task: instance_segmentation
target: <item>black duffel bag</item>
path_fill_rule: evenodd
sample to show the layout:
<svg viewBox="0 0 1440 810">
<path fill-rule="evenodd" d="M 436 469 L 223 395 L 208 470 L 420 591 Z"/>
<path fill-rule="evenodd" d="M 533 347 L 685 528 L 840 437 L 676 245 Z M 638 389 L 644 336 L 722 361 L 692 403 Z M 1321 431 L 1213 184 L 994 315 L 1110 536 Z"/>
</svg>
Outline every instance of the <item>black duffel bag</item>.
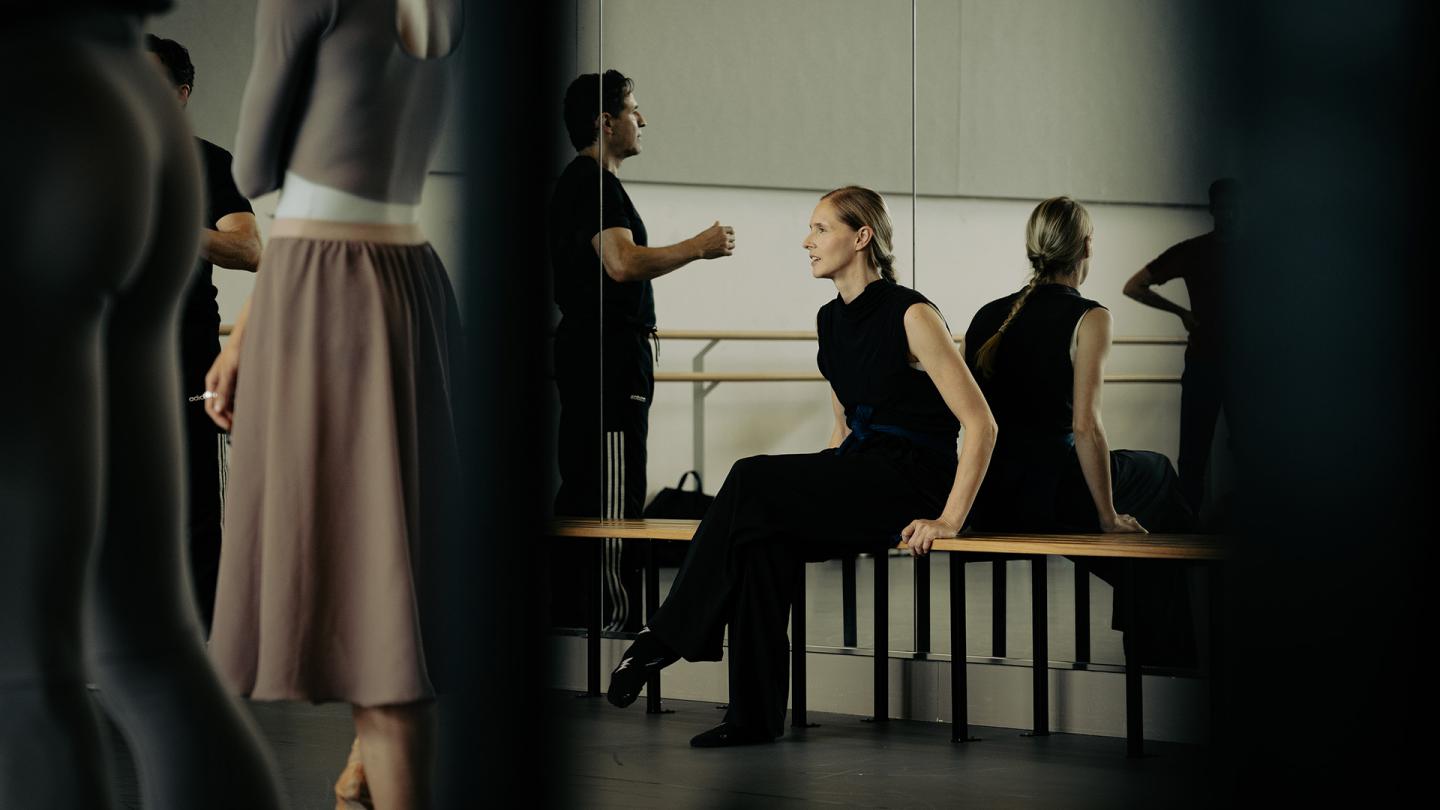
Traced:
<svg viewBox="0 0 1440 810">
<path fill-rule="evenodd" d="M 685 472 L 674 488 L 663 488 L 647 504 L 642 514 L 643 518 L 672 519 L 703 519 L 715 497 L 704 493 L 700 475 L 694 470 Z M 683 561 L 688 545 L 683 543 L 659 542 L 656 549 L 657 563 L 663 566 L 678 566 Z M 684 489 L 686 480 L 693 475 L 696 485 L 693 491 Z"/>
</svg>

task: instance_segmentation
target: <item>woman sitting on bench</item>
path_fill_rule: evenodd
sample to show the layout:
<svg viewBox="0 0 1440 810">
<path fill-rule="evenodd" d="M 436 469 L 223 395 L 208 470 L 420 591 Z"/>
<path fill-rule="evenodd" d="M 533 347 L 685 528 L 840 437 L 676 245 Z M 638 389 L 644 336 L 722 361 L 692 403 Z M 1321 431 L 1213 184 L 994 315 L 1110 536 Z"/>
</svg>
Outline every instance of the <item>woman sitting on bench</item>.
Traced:
<svg viewBox="0 0 1440 810">
<path fill-rule="evenodd" d="M 1193 519 L 1170 461 L 1158 452 L 1110 450 L 1101 418 L 1101 395 L 1105 362 L 1111 343 L 1111 314 L 1101 303 L 1082 297 L 1077 289 L 1088 277 L 1092 225 L 1086 208 L 1065 196 L 1042 201 L 1031 214 L 1026 229 L 1026 253 L 1034 273 L 1021 291 L 987 304 L 978 311 L 965 335 L 965 355 L 1003 431 L 972 514 L 972 526 L 980 531 L 1059 533 L 1128 532 L 1182 532 L 1192 529 Z M 1182 571 L 1173 566 L 1147 574 L 1138 593 L 1145 608 L 1145 658 L 1193 664 L 1193 642 Z M 1120 578 L 1119 561 L 1091 559 L 1087 565 L 1113 586 Z"/>
<path fill-rule="evenodd" d="M 995 423 L 938 310 L 923 295 L 895 283 L 891 222 L 882 197 L 866 188 L 844 187 L 825 194 L 816 208 L 804 244 L 813 277 L 833 280 L 839 294 L 818 312 L 819 368 L 831 384 L 835 423 L 828 449 L 816 454 L 750 457 L 736 462 L 697 531 L 666 600 L 612 673 L 608 699 L 621 708 L 634 702 L 648 675 L 678 660 L 720 661 L 725 630 L 729 626 L 729 707 L 723 723 L 691 740 L 698 748 L 769 742 L 783 733 L 788 687 L 787 619 L 796 578 L 803 575 L 803 563 L 863 552 L 881 554 L 904 538 L 913 554 L 927 554 L 935 538 L 955 536 L 964 524 L 988 464 L 996 433 Z M 965 443 L 957 458 L 957 429 L 965 426 Z"/>
</svg>

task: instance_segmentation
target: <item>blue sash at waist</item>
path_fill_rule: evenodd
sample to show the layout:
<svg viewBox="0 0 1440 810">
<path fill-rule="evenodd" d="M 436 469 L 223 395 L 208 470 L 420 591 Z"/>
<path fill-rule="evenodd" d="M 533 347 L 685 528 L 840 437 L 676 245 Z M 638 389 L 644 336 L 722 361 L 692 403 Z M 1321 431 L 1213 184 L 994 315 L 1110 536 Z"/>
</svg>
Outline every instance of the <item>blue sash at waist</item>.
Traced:
<svg viewBox="0 0 1440 810">
<path fill-rule="evenodd" d="M 853 450 L 873 435 L 880 433 L 897 436 L 919 446 L 940 452 L 953 461 L 956 457 L 956 435 L 917 431 L 899 426 L 873 423 L 874 408 L 869 405 L 857 405 L 847 419 L 850 433 L 836 450 L 836 455 L 843 455 Z"/>
</svg>

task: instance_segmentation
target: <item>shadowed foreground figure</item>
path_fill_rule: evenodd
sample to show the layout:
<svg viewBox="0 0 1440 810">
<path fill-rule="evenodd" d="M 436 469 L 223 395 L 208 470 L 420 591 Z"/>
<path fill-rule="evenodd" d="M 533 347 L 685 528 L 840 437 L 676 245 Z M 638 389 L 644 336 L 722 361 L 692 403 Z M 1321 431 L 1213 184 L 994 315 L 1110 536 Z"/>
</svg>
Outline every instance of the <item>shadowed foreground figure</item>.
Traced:
<svg viewBox="0 0 1440 810">
<path fill-rule="evenodd" d="M 903 537 L 914 554 L 927 554 L 935 538 L 955 536 L 963 526 L 989 460 L 997 431 L 983 397 L 956 349 L 939 311 L 923 295 L 894 283 L 890 219 L 881 196 L 864 188 L 846 187 L 827 193 L 815 210 L 804 244 L 814 277 L 832 279 L 839 295 L 818 312 L 819 368 L 832 385 L 835 422 L 829 449 L 816 454 L 750 457 L 736 463 L 700 525 L 664 604 L 612 673 L 608 699 L 619 707 L 634 702 L 648 674 L 683 657 L 694 662 L 720 660 L 726 627 L 729 631 L 729 707 L 723 724 L 692 739 L 694 747 L 718 747 L 771 741 L 783 733 L 788 691 L 789 644 L 786 625 L 795 582 L 803 563 L 859 552 L 882 553 Z M 957 430 L 966 428 L 964 447 L 956 459 Z"/>
<path fill-rule="evenodd" d="M 154 808 L 278 807 L 281 793 L 246 719 L 224 691 L 207 661 L 182 554 L 184 483 L 176 310 L 197 256 L 202 198 L 195 145 L 167 83 L 140 45 L 140 14 L 168 3 L 60 4 L 20 17 L 9 11 L 0 35 L 0 93 L 5 100 L 6 122 L 0 129 L 0 156 L 8 190 L 0 221 L 6 256 L 0 266 L 0 299 L 7 304 L 0 339 L 8 348 L 0 362 L 0 515 L 4 560 L 0 567 L 0 808 L 109 808 L 97 720 L 84 683 L 95 680 L 103 707 L 119 725 L 137 763 L 145 805 Z"/>
</svg>

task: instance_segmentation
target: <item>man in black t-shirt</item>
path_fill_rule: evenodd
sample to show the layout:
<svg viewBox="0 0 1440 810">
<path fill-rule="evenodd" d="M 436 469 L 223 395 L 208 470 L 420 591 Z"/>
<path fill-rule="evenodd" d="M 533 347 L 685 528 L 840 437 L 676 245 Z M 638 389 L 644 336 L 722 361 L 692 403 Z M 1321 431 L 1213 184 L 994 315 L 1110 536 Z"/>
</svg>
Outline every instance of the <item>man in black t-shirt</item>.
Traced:
<svg viewBox="0 0 1440 810">
<path fill-rule="evenodd" d="M 182 391 L 186 395 L 185 418 L 188 492 L 188 530 L 190 567 L 198 606 L 207 637 L 211 624 L 218 571 L 221 535 L 217 428 L 204 412 L 204 402 L 188 402 L 188 398 L 204 391 L 204 378 L 220 349 L 218 337 L 220 321 L 212 275 L 214 265 L 253 272 L 258 268 L 261 248 L 257 223 L 250 204 L 237 189 L 231 175 L 231 154 L 214 144 L 197 137 L 205 183 L 207 205 L 197 268 L 182 301 L 180 316 L 180 351 Z M 147 47 L 175 87 L 180 106 L 185 107 L 193 89 L 194 68 L 187 50 L 175 41 L 147 35 Z"/>
<path fill-rule="evenodd" d="M 616 70 L 577 77 L 565 94 L 564 115 L 568 136 L 578 153 L 556 182 L 548 215 L 548 244 L 555 300 L 562 313 L 554 344 L 555 373 L 561 401 L 558 449 L 561 485 L 555 504 L 556 515 L 638 519 L 644 506 L 648 413 L 653 392 L 653 358 L 649 342 L 656 324 L 651 280 L 695 261 L 732 255 L 734 230 L 717 222 L 690 239 L 669 246 L 650 248 L 644 223 L 616 175 L 623 161 L 640 153 L 641 130 L 647 125 L 633 96 L 633 82 Z M 637 574 L 622 574 L 620 540 L 607 541 L 604 557 L 605 626 L 610 630 L 639 629 Z M 556 605 L 555 623 L 577 625 L 584 617 L 574 553 L 560 553 L 555 592 L 565 601 Z"/>
<path fill-rule="evenodd" d="M 1213 436 L 1224 398 L 1221 382 L 1221 339 L 1224 320 L 1221 310 L 1221 284 L 1226 251 L 1237 237 L 1239 226 L 1239 204 L 1236 181 L 1221 178 L 1210 185 L 1210 212 L 1214 221 L 1213 231 L 1175 244 L 1134 274 L 1125 284 L 1123 294 L 1145 305 L 1178 315 L 1189 334 L 1182 379 L 1181 428 L 1178 468 L 1181 486 L 1194 513 L 1201 515 Z M 1177 278 L 1184 279 L 1190 300 L 1189 310 L 1173 302 L 1151 289 Z"/>
</svg>

